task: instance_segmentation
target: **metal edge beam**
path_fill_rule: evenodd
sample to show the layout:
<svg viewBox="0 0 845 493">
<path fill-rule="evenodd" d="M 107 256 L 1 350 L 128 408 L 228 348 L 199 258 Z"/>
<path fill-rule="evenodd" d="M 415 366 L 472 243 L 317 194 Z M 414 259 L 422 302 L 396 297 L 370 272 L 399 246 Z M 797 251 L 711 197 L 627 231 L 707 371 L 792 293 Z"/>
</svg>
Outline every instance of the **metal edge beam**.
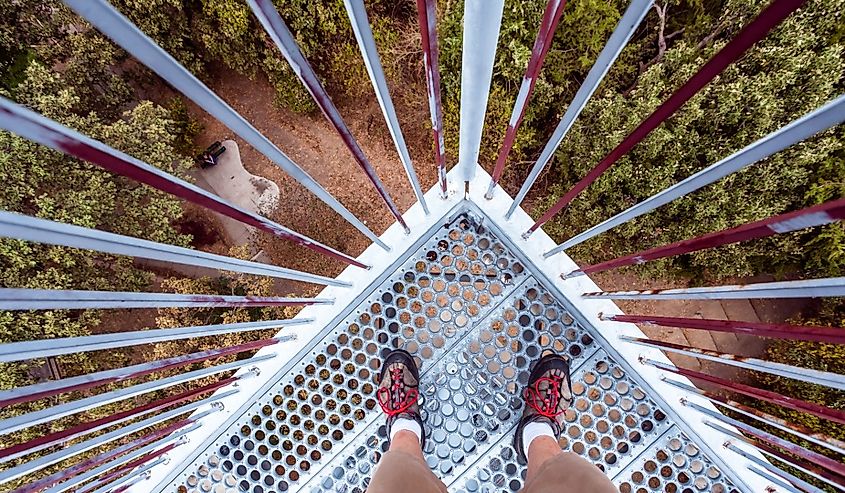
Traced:
<svg viewBox="0 0 845 493">
<path fill-rule="evenodd" d="M 743 285 L 729 285 L 719 286 L 656 290 L 597 292 L 582 293 L 582 297 L 586 299 L 628 299 L 632 300 L 655 299 L 717 299 L 783 298 L 845 297 L 845 277 L 805 280 L 759 283 Z"/>
<path fill-rule="evenodd" d="M 456 166 L 460 179 L 466 183 L 473 179 L 479 166 L 478 160 L 496 53 L 504 5 L 504 0 L 465 0 L 464 5 L 462 61 L 461 70 L 459 158 Z"/>
<path fill-rule="evenodd" d="M 0 237 L 97 251 L 111 254 L 122 255 L 246 274 L 258 275 L 333 286 L 348 287 L 352 284 L 331 278 L 276 266 L 244 260 L 122 235 L 33 217 L 11 212 L 0 211 Z"/>
</svg>

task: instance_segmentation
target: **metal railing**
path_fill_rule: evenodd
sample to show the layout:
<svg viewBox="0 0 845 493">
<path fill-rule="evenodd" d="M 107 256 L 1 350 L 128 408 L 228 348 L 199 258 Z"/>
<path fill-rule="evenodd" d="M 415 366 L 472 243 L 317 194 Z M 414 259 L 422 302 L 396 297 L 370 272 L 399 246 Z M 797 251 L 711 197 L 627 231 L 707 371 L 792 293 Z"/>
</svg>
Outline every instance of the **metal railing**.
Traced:
<svg viewBox="0 0 845 493">
<path fill-rule="evenodd" d="M 71 444 L 0 472 L 1 485 L 86 453 L 81 461 L 15 489 L 15 493 L 44 491 L 121 492 L 145 480 L 173 448 L 186 444 L 185 433 L 202 425 L 204 417 L 221 410 L 220 400 L 239 391 L 236 382 L 257 374 L 255 368 L 182 392 L 170 392 L 178 385 L 241 368 L 274 357 L 269 353 L 108 390 L 0 421 L 0 434 L 8 434 L 135 397 L 165 391 L 166 397 L 0 449 L 0 462 L 10 462 L 61 444 Z M 198 205 L 351 266 L 368 269 L 365 263 L 257 214 L 242 209 L 202 189 L 0 97 L 0 128 Z M 683 393 L 682 404 L 706 416 L 705 424 L 729 438 L 724 447 L 756 464 L 747 470 L 789 491 L 821 491 L 817 487 L 745 450 L 738 442 L 784 462 L 824 484 L 842 490 L 845 480 L 842 463 L 791 441 L 693 402 L 691 398 L 716 404 L 796 438 L 841 455 L 845 447 L 841 441 L 716 393 L 697 389 L 680 380 L 664 378 Z M 378 246 L 386 250 L 390 247 L 244 118 L 104 0 L 64 0 L 77 13 L 286 172 Z M 194 266 L 350 289 L 351 283 L 308 273 L 0 211 L 0 236 L 9 238 Z M 465 0 L 460 116 L 460 138 L 456 177 L 467 186 L 476 171 L 504 4 L 503 0 Z M 675 200 L 845 121 L 845 95 L 832 101 L 724 159 L 544 253 L 547 258 Z M 803 4 L 802 0 L 775 0 L 619 144 L 602 161 L 538 219 L 523 236 L 529 237 L 731 64 Z M 332 304 L 333 299 L 226 296 L 0 288 L 0 310 L 192 307 L 254 307 Z M 137 331 L 0 344 L 0 361 L 9 362 L 183 339 L 308 324 L 312 318 L 289 319 Z M 845 219 L 845 201 L 839 200 L 561 273 L 566 282 L 580 275 L 827 224 Z M 246 354 L 293 339 L 293 334 L 1 391 L 0 406 L 15 405 L 110 385 L 235 354 Z M 340 137 L 397 222 L 409 233 L 410 229 L 270 0 L 248 0 L 249 6 Z M 507 219 L 513 215 L 653 3 L 649 0 L 634 0 L 625 12 L 506 213 Z M 734 299 L 845 296 L 845 277 L 682 289 L 582 293 L 582 299 Z M 403 137 L 362 0 L 345 0 L 345 6 L 383 115 L 410 184 L 425 214 L 430 212 Z M 607 315 L 605 320 L 838 344 L 845 343 L 843 329 L 645 315 Z M 564 0 L 548 1 L 485 197 L 492 198 L 565 7 Z M 440 88 L 435 0 L 416 0 L 440 194 L 444 199 L 448 193 Z M 844 390 L 845 376 L 649 339 L 622 336 L 619 343 L 639 345 Z M 696 371 L 644 358 L 642 364 L 736 394 L 845 425 L 845 412 Z M 115 446 L 93 456 L 89 452 L 109 445 Z"/>
</svg>

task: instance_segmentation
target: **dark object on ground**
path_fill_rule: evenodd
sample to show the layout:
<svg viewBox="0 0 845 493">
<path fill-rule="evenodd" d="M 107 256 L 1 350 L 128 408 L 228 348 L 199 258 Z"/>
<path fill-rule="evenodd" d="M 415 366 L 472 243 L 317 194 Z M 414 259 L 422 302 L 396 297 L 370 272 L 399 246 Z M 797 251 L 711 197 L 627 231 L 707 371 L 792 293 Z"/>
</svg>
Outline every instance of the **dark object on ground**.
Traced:
<svg viewBox="0 0 845 493">
<path fill-rule="evenodd" d="M 217 159 L 226 149 L 218 140 L 212 144 L 201 154 L 197 158 L 197 162 L 203 169 L 211 167 L 217 164 Z"/>
</svg>

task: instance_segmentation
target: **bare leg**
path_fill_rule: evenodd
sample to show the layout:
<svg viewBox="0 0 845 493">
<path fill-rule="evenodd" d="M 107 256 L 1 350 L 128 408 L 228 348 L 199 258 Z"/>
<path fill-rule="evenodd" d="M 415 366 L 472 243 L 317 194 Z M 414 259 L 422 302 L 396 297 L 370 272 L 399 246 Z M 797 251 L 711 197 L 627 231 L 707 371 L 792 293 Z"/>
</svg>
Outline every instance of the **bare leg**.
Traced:
<svg viewBox="0 0 845 493">
<path fill-rule="evenodd" d="M 421 461 L 425 462 L 425 460 L 421 448 L 420 441 L 412 431 L 402 430 L 397 432 L 391 441 L 389 449 L 391 451 L 396 451 L 408 454 L 420 459 Z"/>
<path fill-rule="evenodd" d="M 547 461 L 563 453 L 557 441 L 550 437 L 546 436 L 540 436 L 531 441 L 528 451 L 528 458 L 527 481 L 531 481 L 535 477 L 542 466 Z M 412 434 L 412 439 L 415 439 Z"/>
</svg>

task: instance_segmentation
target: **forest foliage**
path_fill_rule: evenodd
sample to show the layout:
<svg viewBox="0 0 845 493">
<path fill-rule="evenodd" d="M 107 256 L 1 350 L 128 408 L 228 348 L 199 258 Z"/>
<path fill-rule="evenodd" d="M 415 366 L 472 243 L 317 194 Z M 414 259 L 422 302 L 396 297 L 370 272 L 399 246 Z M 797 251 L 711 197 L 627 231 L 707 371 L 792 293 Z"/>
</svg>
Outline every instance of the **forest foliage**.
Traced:
<svg viewBox="0 0 845 493">
<path fill-rule="evenodd" d="M 845 86 L 845 0 L 809 1 L 629 153 L 544 228 L 559 242 L 615 214 L 762 137 L 844 92 Z M 198 128 L 181 99 L 150 102 L 146 90 L 162 83 L 57 1 L 0 0 L 0 94 L 173 174 L 185 177 Z M 535 218 L 550 206 L 769 3 L 765 0 L 658 0 L 561 146 L 525 204 Z M 587 242 L 568 252 L 583 264 L 733 226 L 845 196 L 845 130 L 840 126 Z M 176 227 L 183 211 L 178 200 L 0 131 L 0 172 L 5 182 L 0 192 L 0 208 L 176 245 L 188 245 L 191 239 Z M 112 0 L 118 9 L 201 79 L 210 80 L 221 66 L 252 77 L 266 77 L 280 106 L 300 112 L 315 112 L 312 100 L 242 0 Z M 628 4 L 622 0 L 569 0 L 508 163 L 503 185 L 511 195 L 517 190 Z M 681 275 L 710 280 L 759 274 L 818 277 L 842 275 L 845 270 L 845 229 L 839 224 L 652 262 L 634 269 L 644 276 Z M 125 258 L 0 239 L 0 286 L 71 289 L 145 290 L 154 277 Z M 304 54 L 337 100 L 371 97 L 369 83 L 342 1 L 275 0 Z M 544 0 L 506 0 L 480 160 L 487 169 L 494 164 L 545 5 Z M 394 96 L 424 99 L 415 1 L 367 0 L 366 6 Z M 438 0 L 441 73 L 447 149 L 452 163 L 457 158 L 463 1 Z M 3 341 L 84 335 L 97 328 L 96 312 L 0 313 L 0 337 Z M 269 294 L 273 287 L 250 278 L 165 279 L 158 287 L 168 291 Z M 842 352 L 819 344 L 776 345 L 770 358 L 841 370 Z M 160 312 L 158 323 L 167 326 L 251 320 L 269 313 L 170 310 Z M 145 359 L 244 342 L 248 336 L 232 336 L 225 339 L 155 346 Z M 81 354 L 61 360 L 80 373 L 124 363 L 134 356 L 118 351 L 94 361 Z M 36 380 L 31 365 L 2 365 L 0 389 Z M 841 305 L 825 306 L 815 323 L 842 326 Z M 794 384 L 782 391 L 817 401 L 831 398 Z"/>
</svg>

